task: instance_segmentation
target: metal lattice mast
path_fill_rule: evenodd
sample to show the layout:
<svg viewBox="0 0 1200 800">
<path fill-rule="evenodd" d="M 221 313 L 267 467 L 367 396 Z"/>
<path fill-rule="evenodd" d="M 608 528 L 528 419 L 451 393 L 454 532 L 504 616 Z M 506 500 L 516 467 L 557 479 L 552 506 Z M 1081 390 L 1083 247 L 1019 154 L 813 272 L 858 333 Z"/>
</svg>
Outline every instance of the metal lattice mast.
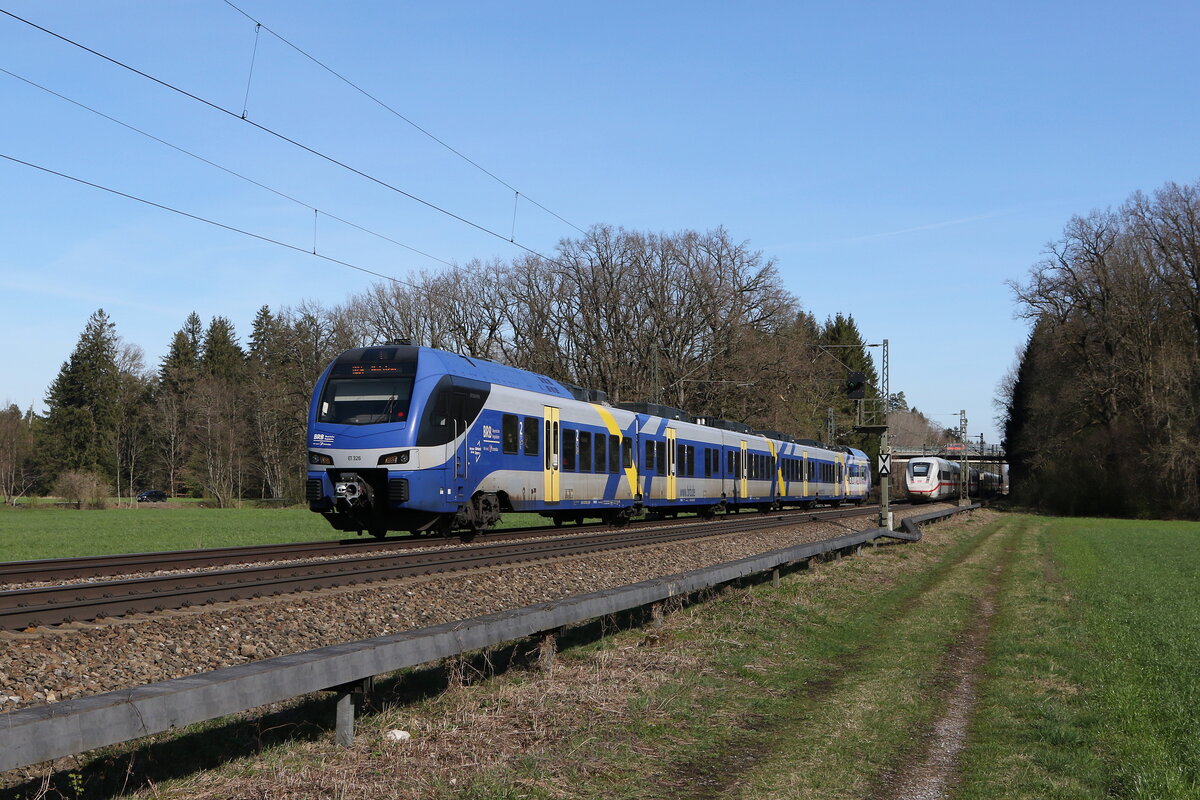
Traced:
<svg viewBox="0 0 1200 800">
<path fill-rule="evenodd" d="M 961 444 L 960 459 L 960 477 L 959 506 L 966 505 L 968 501 L 969 465 L 967 449 L 968 445 L 967 432 L 967 419 L 965 410 L 960 410 L 960 440 Z"/>
<path fill-rule="evenodd" d="M 890 493 L 890 476 L 891 452 L 888 439 L 888 417 L 891 402 L 890 387 L 889 340 L 885 338 L 882 342 L 881 367 L 881 379 L 883 398 L 883 409 L 882 430 L 880 434 L 880 463 L 886 465 L 888 474 L 880 477 L 880 511 L 879 526 L 886 528 L 891 528 L 891 514 L 889 505 Z"/>
</svg>

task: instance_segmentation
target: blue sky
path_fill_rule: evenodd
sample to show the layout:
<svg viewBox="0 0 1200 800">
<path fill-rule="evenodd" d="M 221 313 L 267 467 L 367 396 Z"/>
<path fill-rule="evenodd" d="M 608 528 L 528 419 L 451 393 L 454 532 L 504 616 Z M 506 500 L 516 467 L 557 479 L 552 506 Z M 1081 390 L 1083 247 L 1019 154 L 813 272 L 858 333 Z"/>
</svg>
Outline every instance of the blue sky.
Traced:
<svg viewBox="0 0 1200 800">
<path fill-rule="evenodd" d="M 1072 215 L 1121 204 L 1131 192 L 1199 179 L 1200 110 L 1194 45 L 1200 10 L 1195 2 L 966 4 L 954 3 L 330 3 L 235 0 L 238 7 L 571 223 L 663 232 L 721 227 L 776 260 L 786 285 L 816 317 L 852 313 L 868 341 L 890 340 L 892 389 L 947 426 L 966 408 L 971 434 L 998 439 L 992 398 L 1027 334 L 1004 281 L 1021 280 Z M 514 246 L 295 149 L 240 120 L 240 114 L 507 237 L 513 226 L 513 193 L 262 31 L 248 88 L 255 25 L 221 0 L 126 2 L 5 0 L 0 7 L 235 112 L 223 115 L 0 14 L 0 67 L 333 214 L 450 262 L 518 255 Z M 244 336 L 259 305 L 336 304 L 375 281 L 370 276 L 0 160 L 0 401 L 41 407 L 46 390 L 93 310 L 105 307 L 123 337 L 142 346 L 155 365 L 188 313 L 229 316 Z M 212 168 L 0 72 L 0 153 L 311 250 L 314 239 L 313 211 Z M 319 253 L 398 277 L 442 264 L 320 217 L 314 232 Z M 576 230 L 521 199 L 514 226 L 517 241 L 545 254 Z"/>
</svg>

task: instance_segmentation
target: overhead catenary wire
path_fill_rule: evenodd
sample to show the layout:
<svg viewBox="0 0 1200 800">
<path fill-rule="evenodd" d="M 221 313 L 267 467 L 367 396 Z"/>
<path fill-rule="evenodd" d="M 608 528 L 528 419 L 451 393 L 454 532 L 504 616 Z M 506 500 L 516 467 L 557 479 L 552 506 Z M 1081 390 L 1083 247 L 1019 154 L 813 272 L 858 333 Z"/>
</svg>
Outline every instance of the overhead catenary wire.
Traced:
<svg viewBox="0 0 1200 800">
<path fill-rule="evenodd" d="M 257 46 L 257 30 L 261 28 L 286 45 L 322 69 L 444 148 L 513 192 L 565 224 L 586 235 L 586 231 L 530 197 L 526 194 L 522 195 L 515 187 L 483 166 L 352 81 L 242 9 L 229 0 L 223 0 L 224 3 L 256 25 L 256 48 Z"/>
<path fill-rule="evenodd" d="M 555 260 L 520 242 L 507 238 L 501 233 L 459 215 L 313 148 L 248 118 L 242 118 L 238 113 L 138 69 L 132 66 L 4 9 L 0 9 L 0 13 L 104 60 L 214 110 L 240 120 L 265 133 L 385 188 L 399 194 L 488 235 L 509 243 L 533 255 L 551 262 Z"/>
<path fill-rule="evenodd" d="M 373 230 L 316 207 L 311 204 L 161 138 L 72 98 L 4 68 L 0 66 L 0 72 L 62 100 L 94 114 L 205 164 L 307 209 L 365 233 L 447 266 L 454 267 L 453 263 L 428 253 Z"/>
<path fill-rule="evenodd" d="M 432 295 L 439 294 L 432 289 L 340 259 L 309 250 L 303 247 L 227 224 L 144 198 L 0 152 L 0 158 L 47 174 L 55 176 L 155 208 L 222 229 L 348 268 Z"/>
</svg>

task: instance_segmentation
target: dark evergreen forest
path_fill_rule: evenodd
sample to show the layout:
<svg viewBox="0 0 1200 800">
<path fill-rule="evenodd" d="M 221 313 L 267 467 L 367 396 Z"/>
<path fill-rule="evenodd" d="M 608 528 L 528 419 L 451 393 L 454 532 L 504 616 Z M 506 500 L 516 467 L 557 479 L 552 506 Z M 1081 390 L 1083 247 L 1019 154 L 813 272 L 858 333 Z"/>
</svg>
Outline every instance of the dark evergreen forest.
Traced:
<svg viewBox="0 0 1200 800">
<path fill-rule="evenodd" d="M 1135 194 L 1119 208 L 1073 218 L 1025 283 L 1012 284 L 1022 311 L 1034 324 L 1020 361 L 1002 387 L 1007 414 L 1006 437 L 1014 496 L 1021 502 L 1054 513 L 1115 516 L 1200 517 L 1200 182 L 1192 185 L 1168 184 L 1151 195 Z"/>
</svg>

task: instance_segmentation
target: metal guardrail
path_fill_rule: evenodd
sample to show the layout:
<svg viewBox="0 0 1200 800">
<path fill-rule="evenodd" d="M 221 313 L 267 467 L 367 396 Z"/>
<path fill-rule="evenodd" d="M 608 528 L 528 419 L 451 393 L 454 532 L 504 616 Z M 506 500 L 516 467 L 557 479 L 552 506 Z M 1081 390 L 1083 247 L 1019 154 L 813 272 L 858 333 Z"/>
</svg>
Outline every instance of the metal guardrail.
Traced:
<svg viewBox="0 0 1200 800">
<path fill-rule="evenodd" d="M 724 564 L 631 585 L 363 641 L 335 645 L 157 683 L 0 714 L 0 772 L 127 741 L 319 691 L 340 690 L 338 717 L 338 741 L 346 741 L 353 731 L 352 687 L 375 676 L 430 662 L 682 596 L 832 552 L 856 548 L 882 536 L 914 541 L 920 538 L 919 530 L 904 520 L 905 532 L 876 528 L 823 541 L 795 546 Z M 924 515 L 914 519 L 922 521 L 970 510 L 978 505 Z"/>
</svg>

